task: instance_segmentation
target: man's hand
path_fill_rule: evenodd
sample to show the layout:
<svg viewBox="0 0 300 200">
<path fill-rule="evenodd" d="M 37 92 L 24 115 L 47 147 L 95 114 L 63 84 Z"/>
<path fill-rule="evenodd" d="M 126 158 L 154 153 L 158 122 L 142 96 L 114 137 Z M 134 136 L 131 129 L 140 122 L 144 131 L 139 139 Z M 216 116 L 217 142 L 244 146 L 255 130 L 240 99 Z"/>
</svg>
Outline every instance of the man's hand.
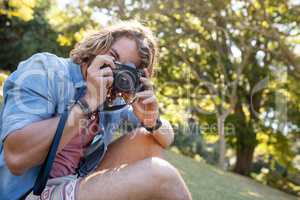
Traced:
<svg viewBox="0 0 300 200">
<path fill-rule="evenodd" d="M 159 110 L 158 103 L 156 99 L 151 81 L 148 79 L 149 75 L 148 71 L 145 71 L 146 74 L 146 78 L 142 77 L 141 81 L 146 89 L 144 91 L 136 93 L 137 98 L 139 99 L 137 101 L 133 103 L 133 110 L 135 114 L 142 123 L 147 127 L 153 127 L 156 125 L 157 119 L 159 115 Z M 162 122 L 161 128 L 160 128 L 152 133 L 152 135 L 157 142 L 164 148 L 166 148 L 173 142 L 174 138 L 174 134 L 173 129 L 171 125 L 168 121 L 162 119 L 161 118 Z"/>
<path fill-rule="evenodd" d="M 146 90 L 136 93 L 137 101 L 133 103 L 133 110 L 135 114 L 142 123 L 147 127 L 153 127 L 156 125 L 156 121 L 159 115 L 158 104 L 154 93 L 152 84 L 148 77 L 149 77 L 149 74 L 147 70 L 145 70 L 146 77 L 141 77 L 140 79 Z"/>
<path fill-rule="evenodd" d="M 114 59 L 113 57 L 106 55 L 100 55 L 96 56 L 87 70 L 87 92 L 84 98 L 86 98 L 85 99 L 89 105 L 91 110 L 94 111 L 99 105 L 103 104 L 106 98 L 108 90 L 111 86 L 113 82 L 113 73 L 111 68 L 115 68 Z M 100 68 L 104 65 L 107 65 L 111 67 L 108 67 Z"/>
</svg>

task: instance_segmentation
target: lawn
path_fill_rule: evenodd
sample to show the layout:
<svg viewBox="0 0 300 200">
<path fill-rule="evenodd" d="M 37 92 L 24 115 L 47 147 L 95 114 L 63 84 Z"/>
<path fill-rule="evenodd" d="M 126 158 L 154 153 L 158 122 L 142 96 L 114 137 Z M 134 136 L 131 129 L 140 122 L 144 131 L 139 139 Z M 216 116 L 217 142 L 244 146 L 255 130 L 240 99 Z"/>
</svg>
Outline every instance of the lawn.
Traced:
<svg viewBox="0 0 300 200">
<path fill-rule="evenodd" d="M 187 157 L 168 151 L 166 155 L 167 160 L 177 167 L 185 180 L 192 194 L 194 200 L 263 200 L 294 200 L 298 198 L 280 191 L 259 183 L 255 181 L 245 177 L 232 173 L 228 172 L 224 172 L 213 166 L 207 164 L 203 161 L 199 162 Z"/>
</svg>

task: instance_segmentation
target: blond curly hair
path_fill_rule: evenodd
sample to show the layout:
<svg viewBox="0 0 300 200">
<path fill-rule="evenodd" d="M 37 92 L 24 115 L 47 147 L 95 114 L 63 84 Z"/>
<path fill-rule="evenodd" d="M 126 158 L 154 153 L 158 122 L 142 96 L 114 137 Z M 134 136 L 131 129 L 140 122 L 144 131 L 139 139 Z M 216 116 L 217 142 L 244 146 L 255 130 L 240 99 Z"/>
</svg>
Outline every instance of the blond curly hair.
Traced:
<svg viewBox="0 0 300 200">
<path fill-rule="evenodd" d="M 137 46 L 139 55 L 141 60 L 141 64 L 138 68 L 148 68 L 151 75 L 154 67 L 157 62 L 158 57 L 158 53 L 157 42 L 151 30 L 140 23 L 136 21 L 122 21 L 114 24 L 110 26 L 105 27 L 97 32 L 87 36 L 82 41 L 77 43 L 74 48 L 70 53 L 70 58 L 76 63 L 80 65 L 85 63 L 89 64 L 94 58 L 97 55 L 105 53 L 109 50 L 114 42 L 118 39 L 122 37 L 126 37 L 135 41 Z"/>
</svg>

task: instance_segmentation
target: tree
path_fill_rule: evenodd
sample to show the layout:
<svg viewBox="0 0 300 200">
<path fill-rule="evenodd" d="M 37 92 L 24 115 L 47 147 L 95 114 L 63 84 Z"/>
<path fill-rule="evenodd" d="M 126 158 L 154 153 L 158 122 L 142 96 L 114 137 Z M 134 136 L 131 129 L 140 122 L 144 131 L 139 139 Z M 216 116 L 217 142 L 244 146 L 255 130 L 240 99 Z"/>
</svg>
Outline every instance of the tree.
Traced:
<svg viewBox="0 0 300 200">
<path fill-rule="evenodd" d="M 298 130 L 299 118 L 297 112 L 290 111 L 299 111 L 298 104 L 299 68 L 298 64 L 299 58 L 294 50 L 299 41 L 299 7 L 283 0 L 274 1 L 268 0 L 243 1 L 219 0 L 208 1 L 184 0 L 164 0 L 152 1 L 148 0 L 86 1 L 80 0 L 65 5 L 63 9 L 59 8 L 55 3 L 51 4 L 46 0 L 36 1 L 32 4 L 15 4 L 13 0 L 0 2 L 0 40 L 6 44 L 0 47 L 0 64 L 2 68 L 13 70 L 18 62 L 39 51 L 49 51 L 65 57 L 74 44 L 83 37 L 86 31 L 99 28 L 101 24 L 95 20 L 90 20 L 96 14 L 106 15 L 108 20 L 121 19 L 138 19 L 146 24 L 157 33 L 160 45 L 161 59 L 156 78 L 158 99 L 162 102 L 161 111 L 174 123 L 180 123 L 185 113 L 188 119 L 192 116 L 198 123 L 217 123 L 220 137 L 220 167 L 224 168 L 226 146 L 235 148 L 237 157 L 235 171 L 241 174 L 249 175 L 255 149 L 259 142 L 257 138 L 258 133 L 268 134 L 273 138 L 284 138 L 290 141 L 298 137 Z M 279 99 L 286 99 L 289 120 L 283 118 L 279 120 L 268 117 L 275 113 L 276 117 L 285 116 L 285 107 L 277 108 Z M 228 124 L 233 124 L 235 128 L 235 135 L 227 135 L 226 128 Z M 283 83 L 279 83 L 277 73 L 283 73 L 290 75 Z M 286 147 L 291 144 L 278 140 L 275 145 Z M 27 9 L 28 15 L 23 17 L 20 13 L 22 9 Z M 287 136 L 283 131 L 287 123 L 290 128 Z M 281 127 L 280 131 L 274 130 L 273 126 Z M 279 152 L 276 159 L 283 160 Z M 288 165 L 290 158 L 283 163 Z M 281 134 L 273 136 L 274 132 Z"/>
<path fill-rule="evenodd" d="M 114 2 L 103 0 L 100 5 L 97 1 L 90 1 L 90 5 L 95 7 L 99 10 L 121 19 L 130 19 L 135 18 L 143 21 L 153 28 L 159 37 L 161 49 L 161 59 L 158 80 L 159 84 L 165 84 L 166 80 L 171 80 L 176 84 L 169 84 L 167 89 L 159 89 L 162 95 L 172 99 L 167 102 L 184 107 L 188 110 L 196 111 L 198 120 L 211 119 L 207 114 L 203 114 L 203 105 L 211 113 L 215 110 L 219 127 L 221 151 L 224 151 L 224 143 L 222 139 L 224 124 L 233 122 L 236 129 L 236 134 L 232 143 L 236 149 L 237 159 L 235 171 L 248 176 L 251 169 L 254 150 L 258 142 L 256 138 L 256 133 L 265 126 L 261 116 L 275 109 L 275 101 L 266 99 L 273 96 L 270 91 L 258 91 L 254 94 L 251 92 L 259 82 L 267 77 L 272 81 L 275 73 L 286 67 L 288 73 L 296 73 L 298 59 L 293 52 L 294 44 L 288 42 L 286 38 L 299 33 L 299 6 L 293 6 L 285 1 L 273 1 L 269 0 L 263 1 L 232 1 L 228 0 L 200 1 L 189 0 L 183 1 L 146 1 L 120 1 Z M 187 79 L 185 71 L 192 72 Z M 220 159 L 222 165 L 224 159 L 222 158 L 223 152 Z M 280 29 L 280 27 L 288 27 L 288 29 Z M 165 104 L 164 111 L 169 106 Z M 226 116 L 230 117 L 226 122 Z"/>
<path fill-rule="evenodd" d="M 17 4 L 13 1 L 7 1 L 0 2 L 0 22 L 1 26 L 0 31 L 0 38 L 1 44 L 6 44 L 0 46 L 0 64 L 2 69 L 7 70 L 14 70 L 19 62 L 29 57 L 36 52 L 48 51 L 60 55 L 65 55 L 66 53 L 56 41 L 58 35 L 50 26 L 45 16 L 46 11 L 50 5 L 46 1 L 39 3 L 32 1 L 28 1 L 34 4 Z M 23 12 L 27 13 L 28 15 L 23 15 Z"/>
<path fill-rule="evenodd" d="M 91 20 L 91 10 L 81 3 L 77 5 L 67 5 L 64 10 L 60 9 L 54 1 L 47 0 L 25 1 L 22 3 L 11 0 L 7 0 L 0 3 L 0 40 L 3 45 L 0 46 L 0 65 L 3 70 L 15 70 L 19 62 L 31 56 L 32 54 L 45 51 L 55 54 L 59 56 L 67 57 L 74 44 L 82 38 L 86 31 L 98 28 L 99 24 Z"/>
</svg>

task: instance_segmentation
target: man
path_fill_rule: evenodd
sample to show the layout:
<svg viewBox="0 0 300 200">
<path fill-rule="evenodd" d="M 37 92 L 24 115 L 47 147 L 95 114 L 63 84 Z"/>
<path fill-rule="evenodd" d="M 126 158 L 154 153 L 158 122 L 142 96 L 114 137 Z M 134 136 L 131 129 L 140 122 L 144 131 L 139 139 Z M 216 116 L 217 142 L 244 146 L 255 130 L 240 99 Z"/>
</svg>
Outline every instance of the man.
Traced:
<svg viewBox="0 0 300 200">
<path fill-rule="evenodd" d="M 30 193 L 25 199 L 77 199 L 82 200 L 96 199 L 100 200 L 155 199 L 185 200 L 191 198 L 187 188 L 180 175 L 174 167 L 162 158 L 162 150 L 172 143 L 174 134 L 170 125 L 166 120 L 160 121 L 158 111 L 158 104 L 149 78 L 153 72 L 153 66 L 156 62 L 157 52 L 155 40 L 150 30 L 136 22 L 121 22 L 89 36 L 75 46 L 71 52 L 69 59 L 61 58 L 49 53 L 43 53 L 37 54 L 19 64 L 18 68 L 7 80 L 4 87 L 4 102 L 1 119 L 0 189 L 1 199 L 19 199 L 31 189 L 39 171 L 39 167 L 45 159 L 50 147 L 62 112 L 68 106 L 70 111 L 46 187 L 39 198 Z M 146 77 L 139 78 L 145 89 L 133 95 L 124 94 L 124 100 L 137 98 L 132 105 L 116 111 L 103 111 L 103 105 L 107 99 L 114 80 L 113 71 L 117 62 L 133 65 L 140 69 L 144 69 Z M 96 139 L 103 140 L 104 150 L 96 156 L 101 157 L 100 162 L 95 168 L 82 176 L 77 176 L 80 161 Z M 139 127 L 112 142 L 112 136 L 117 126 L 127 120 Z M 78 103 L 73 103 L 74 97 L 82 87 L 86 91 Z"/>
</svg>

